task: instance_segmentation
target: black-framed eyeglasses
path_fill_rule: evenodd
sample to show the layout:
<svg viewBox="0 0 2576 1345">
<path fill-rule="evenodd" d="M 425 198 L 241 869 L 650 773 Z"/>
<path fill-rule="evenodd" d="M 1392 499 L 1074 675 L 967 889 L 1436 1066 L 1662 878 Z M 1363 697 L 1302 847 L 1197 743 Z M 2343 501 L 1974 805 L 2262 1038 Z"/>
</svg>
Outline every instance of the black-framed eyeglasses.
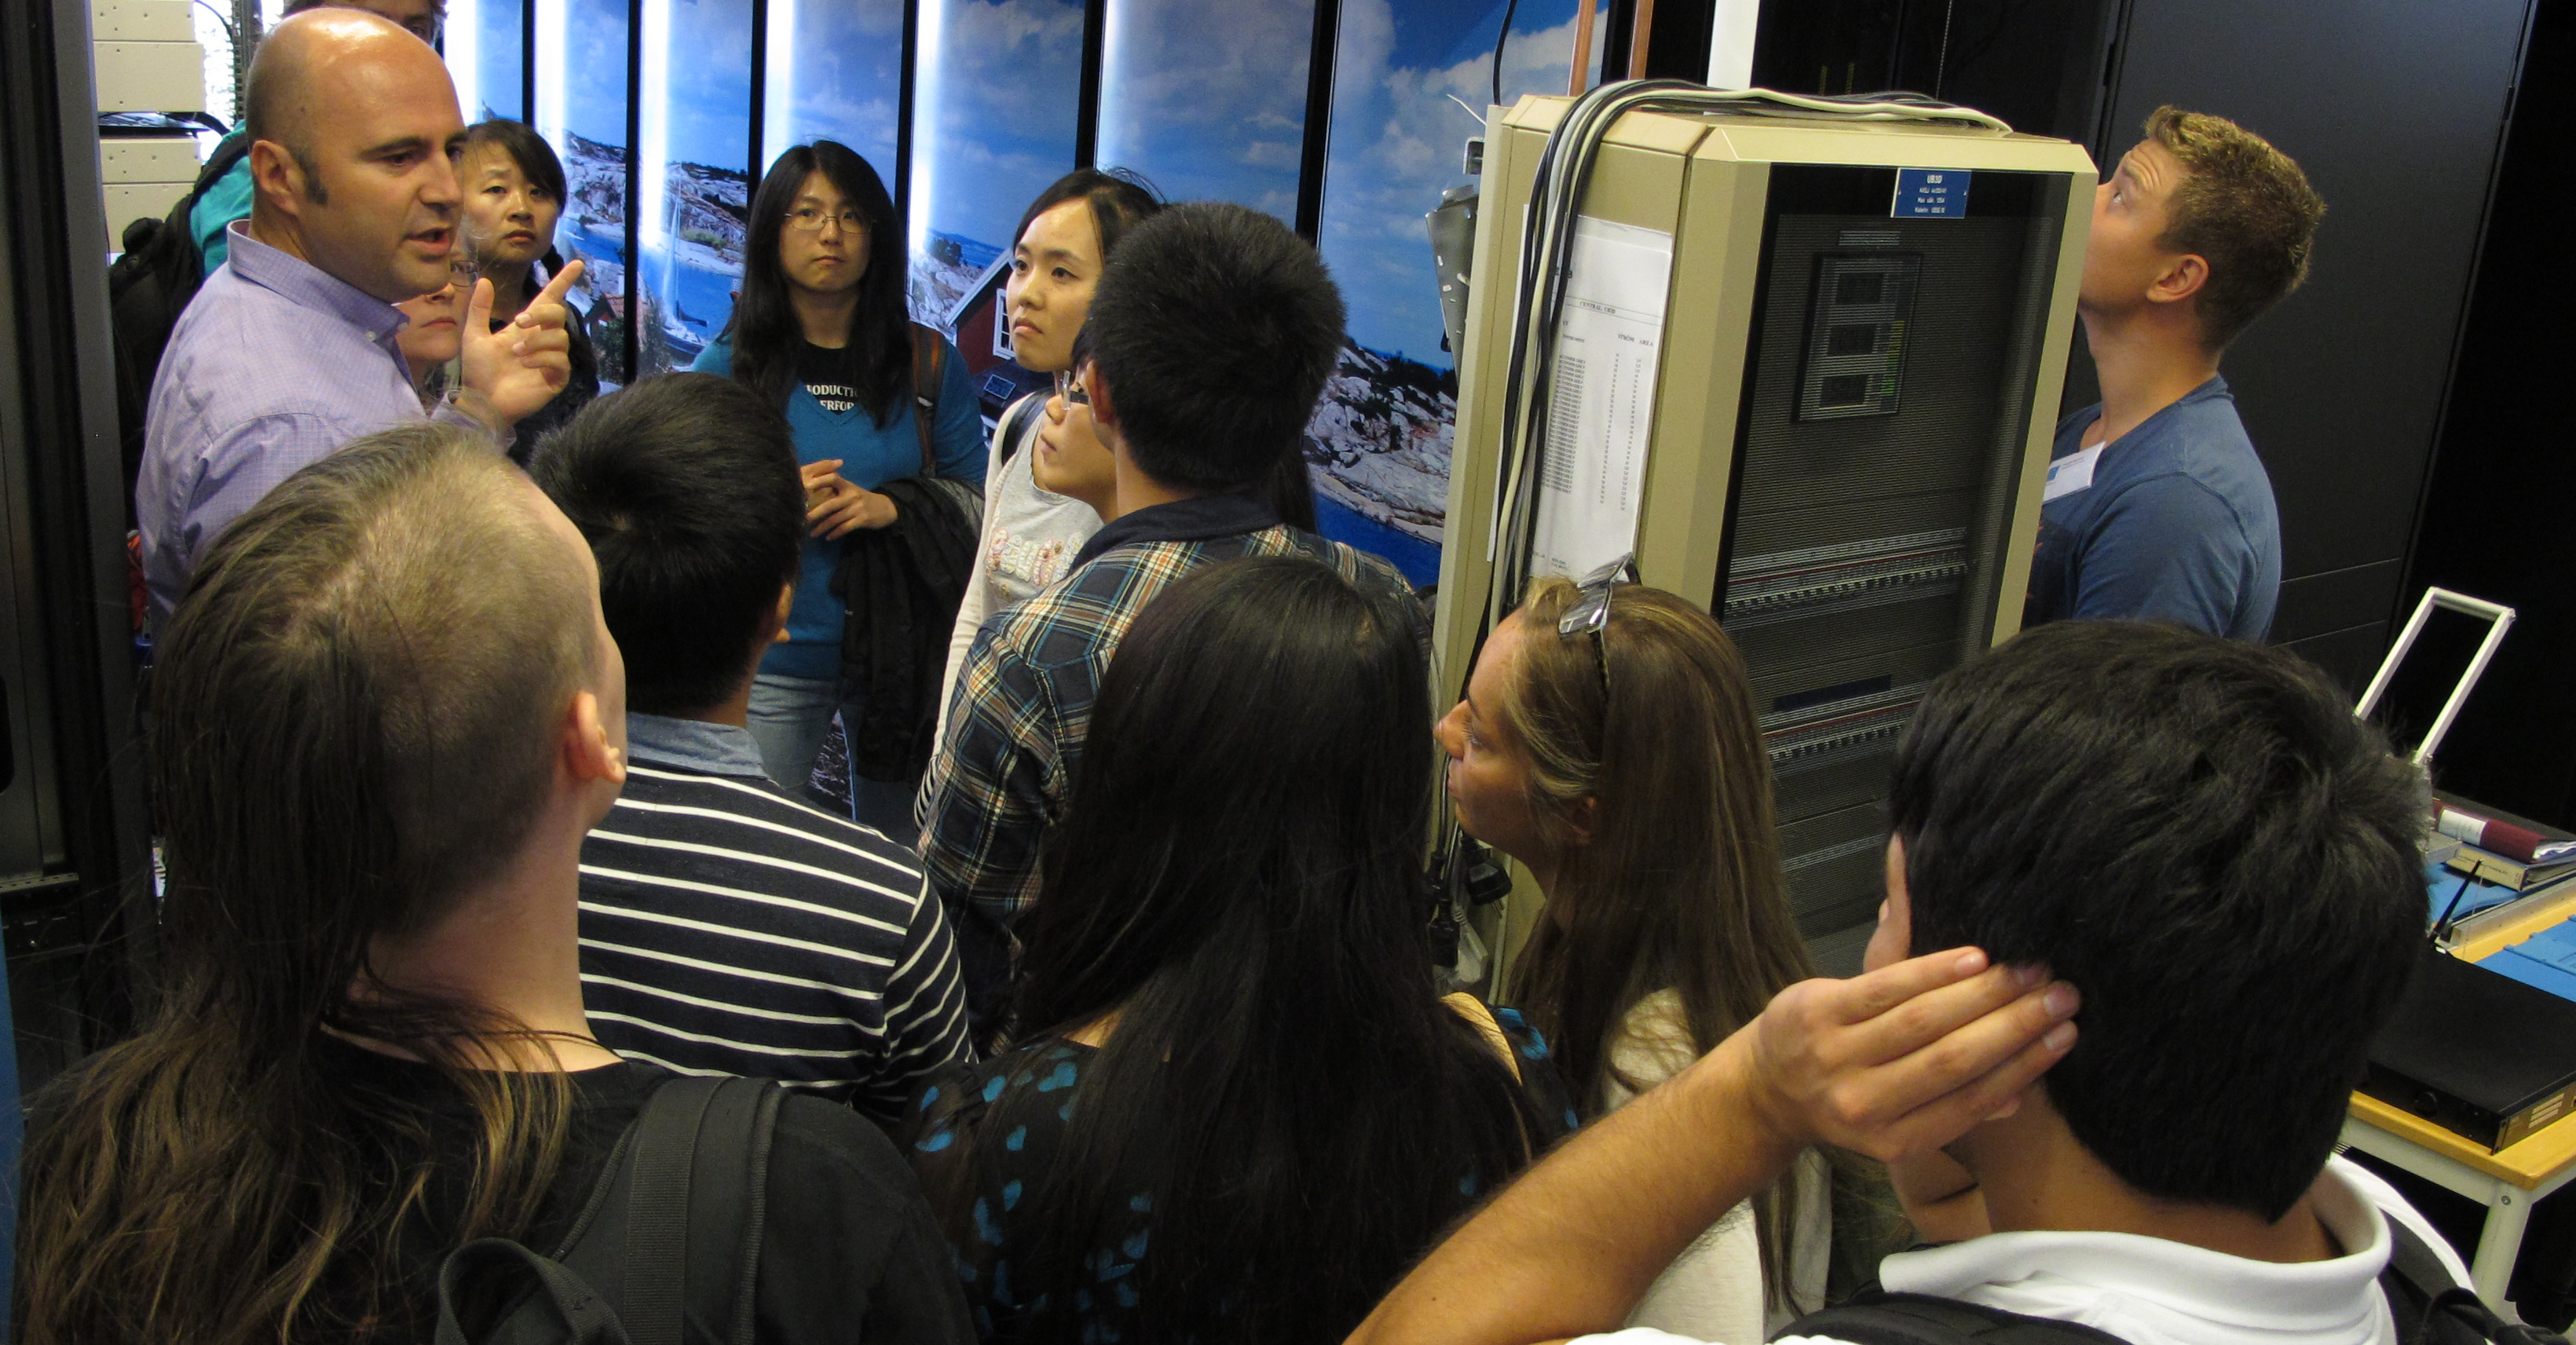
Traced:
<svg viewBox="0 0 2576 1345">
<path fill-rule="evenodd" d="M 1613 592 L 1618 583 L 1638 583 L 1633 553 L 1623 555 L 1588 573 L 1576 583 L 1578 596 L 1559 618 L 1556 628 L 1561 639 L 1571 639 L 1586 633 L 1591 635 L 1602 682 L 1606 704 L 1610 683 L 1606 649 L 1606 627 L 1610 617 Z"/>
</svg>

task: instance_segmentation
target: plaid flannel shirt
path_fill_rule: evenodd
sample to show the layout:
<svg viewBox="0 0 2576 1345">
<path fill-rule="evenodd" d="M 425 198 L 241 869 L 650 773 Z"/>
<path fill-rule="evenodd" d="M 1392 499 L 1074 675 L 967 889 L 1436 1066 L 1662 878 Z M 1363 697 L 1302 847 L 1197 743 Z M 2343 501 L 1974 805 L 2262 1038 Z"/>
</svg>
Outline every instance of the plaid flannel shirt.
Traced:
<svg viewBox="0 0 2576 1345">
<path fill-rule="evenodd" d="M 1411 594 L 1399 571 L 1386 560 L 1284 525 L 1256 494 L 1209 497 L 1147 508 L 1121 518 L 1094 536 L 1064 580 L 986 621 L 960 668 L 943 746 L 931 769 L 924 854 L 931 885 L 946 905 L 959 945 L 970 1019 L 979 1038 L 987 1035 L 1007 1002 L 1016 950 L 1013 928 L 1038 897 L 1040 842 L 1061 813 L 1109 657 L 1138 614 L 1163 589 L 1198 568 L 1241 557 L 1303 553 L 1357 583 Z M 1427 648 L 1429 625 L 1416 603 L 1417 634 Z"/>
</svg>

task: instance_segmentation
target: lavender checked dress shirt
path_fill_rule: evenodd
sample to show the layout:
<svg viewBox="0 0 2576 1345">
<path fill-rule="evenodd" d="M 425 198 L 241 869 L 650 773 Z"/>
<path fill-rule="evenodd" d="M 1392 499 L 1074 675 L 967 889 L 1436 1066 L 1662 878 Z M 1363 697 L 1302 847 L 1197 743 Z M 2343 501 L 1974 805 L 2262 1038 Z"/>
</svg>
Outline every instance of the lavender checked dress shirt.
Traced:
<svg viewBox="0 0 2576 1345">
<path fill-rule="evenodd" d="M 395 338 L 408 320 L 398 309 L 292 255 L 252 238 L 238 221 L 230 227 L 229 260 L 207 278 L 176 323 L 152 386 L 136 503 L 143 565 L 153 626 L 162 626 L 186 589 L 197 559 L 226 526 L 294 472 L 366 434 L 424 417 L 424 409 Z"/>
</svg>

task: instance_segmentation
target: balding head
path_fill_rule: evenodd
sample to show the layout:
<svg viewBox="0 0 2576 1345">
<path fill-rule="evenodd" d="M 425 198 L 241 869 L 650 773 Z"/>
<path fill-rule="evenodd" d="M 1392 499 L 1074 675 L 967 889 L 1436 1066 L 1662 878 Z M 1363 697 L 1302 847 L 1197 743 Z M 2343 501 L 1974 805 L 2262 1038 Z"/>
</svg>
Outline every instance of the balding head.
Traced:
<svg viewBox="0 0 2576 1345">
<path fill-rule="evenodd" d="M 523 475 L 466 430 L 426 422 L 373 434 L 295 474 L 234 523 L 211 548 L 167 629 L 162 652 L 169 696 L 156 703 L 161 794 L 171 811 L 174 862 L 212 891 L 257 891 L 256 873 L 225 871 L 251 845 L 325 855 L 372 838 L 379 850 L 354 866 L 377 871 L 380 930 L 415 929 L 512 860 L 549 808 L 566 710 L 585 692 L 622 720 L 623 677 L 598 612 L 595 571 L 583 538 Z"/>
<path fill-rule="evenodd" d="M 247 100 L 255 187 L 252 233 L 391 304 L 436 289 L 444 283 L 458 193 L 448 158 L 463 132 L 452 84 L 438 55 L 402 26 L 361 8 L 318 8 L 286 18 L 260 45 L 249 72 Z"/>
<path fill-rule="evenodd" d="M 289 16 L 334 5 L 372 12 L 398 24 L 428 43 L 436 43 L 443 28 L 446 10 L 443 0 L 289 0 L 284 12 Z"/>
</svg>

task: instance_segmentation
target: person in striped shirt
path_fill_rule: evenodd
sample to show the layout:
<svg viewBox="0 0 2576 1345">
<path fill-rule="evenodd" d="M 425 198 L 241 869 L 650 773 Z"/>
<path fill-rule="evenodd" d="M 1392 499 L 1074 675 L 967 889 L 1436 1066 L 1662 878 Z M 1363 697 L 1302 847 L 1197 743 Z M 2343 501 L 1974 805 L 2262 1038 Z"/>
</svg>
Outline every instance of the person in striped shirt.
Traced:
<svg viewBox="0 0 2576 1345">
<path fill-rule="evenodd" d="M 753 669 L 785 628 L 806 505 L 786 420 L 743 385 L 715 375 L 680 373 L 639 384 L 593 403 L 539 446 L 531 473 L 594 548 L 604 614 L 627 663 L 629 778 L 614 808 L 583 842 L 579 939 L 587 1016 L 599 1040 L 622 1054 L 685 1073 L 766 1076 L 891 1121 L 923 1075 L 969 1055 L 956 951 L 940 902 L 928 898 L 914 853 L 876 831 L 811 807 L 769 782 L 745 721 Z"/>
</svg>

